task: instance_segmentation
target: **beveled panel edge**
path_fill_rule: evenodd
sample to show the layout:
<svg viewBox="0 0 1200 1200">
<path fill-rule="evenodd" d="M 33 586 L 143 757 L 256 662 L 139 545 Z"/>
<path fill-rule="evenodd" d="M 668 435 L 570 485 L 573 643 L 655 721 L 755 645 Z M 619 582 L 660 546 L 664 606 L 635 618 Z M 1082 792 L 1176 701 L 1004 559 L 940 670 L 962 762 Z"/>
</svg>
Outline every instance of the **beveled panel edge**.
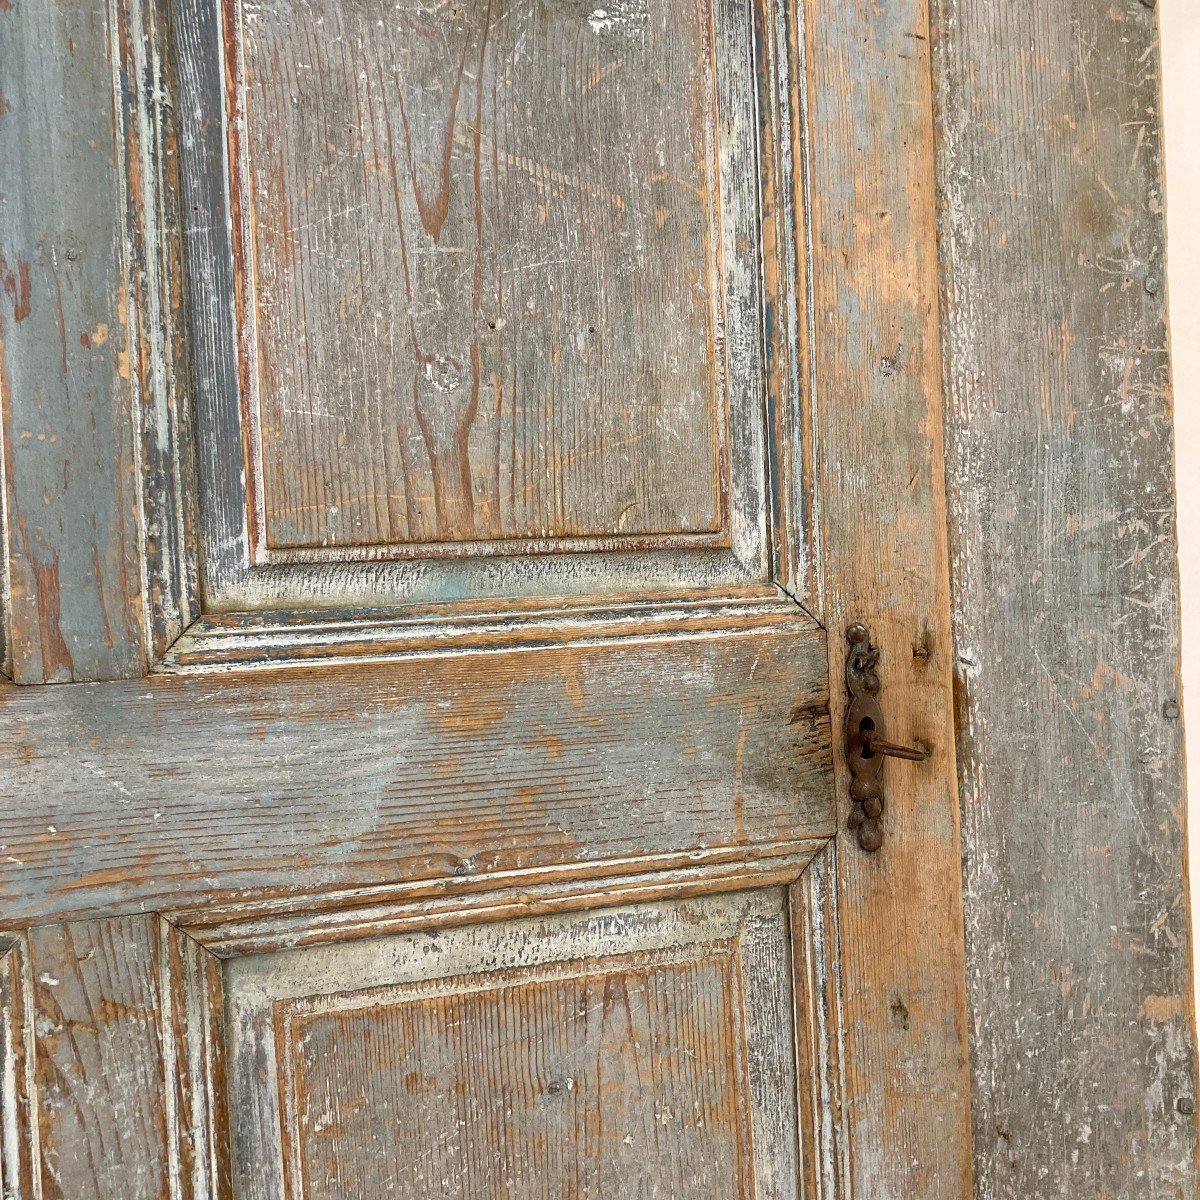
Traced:
<svg viewBox="0 0 1200 1200">
<path fill-rule="evenodd" d="M 823 611 L 822 529 L 819 505 L 819 435 L 814 354 L 816 313 L 811 271 L 813 235 L 811 216 L 807 107 L 809 103 L 805 44 L 806 0 L 793 4 L 778 0 L 751 0 L 756 27 L 760 28 L 758 86 L 760 134 L 760 191 L 767 423 L 771 443 L 769 496 L 772 504 L 772 549 L 775 581 L 814 614 Z"/>
<path fill-rule="evenodd" d="M 257 550 L 254 569 L 266 566 L 295 566 L 342 563 L 374 563 L 483 557 L 521 557 L 540 558 L 556 555 L 591 553 L 622 553 L 654 551 L 708 549 L 732 549 L 727 529 L 712 530 L 647 532 L 634 534 L 602 534 L 541 536 L 468 540 L 325 546 L 274 546 Z"/>
<path fill-rule="evenodd" d="M 172 1196 L 184 1200 L 231 1200 L 230 1139 L 224 1027 L 224 987 L 218 958 L 159 915 L 156 923 L 164 1067 L 164 1101 L 172 1177 Z"/>
<path fill-rule="evenodd" d="M 175 112 L 176 64 L 170 29 L 172 0 L 109 0 L 121 23 L 121 57 L 115 79 L 122 108 L 125 151 L 127 273 L 135 316 L 131 369 L 139 442 L 142 578 L 147 665 L 159 659 L 201 612 L 198 549 L 199 498 L 195 465 L 189 329 L 184 301 L 185 275 L 179 127 Z"/>
<path fill-rule="evenodd" d="M 831 839 L 817 838 L 753 848 L 739 848 L 647 859 L 580 864 L 560 868 L 496 874 L 476 880 L 454 879 L 367 888 L 273 903 L 233 905 L 179 911 L 168 916 L 194 940 L 222 958 L 417 931 L 490 923 L 525 917 L 616 907 L 625 904 L 730 893 L 793 884 Z"/>
<path fill-rule="evenodd" d="M 640 591 L 644 595 L 682 588 L 716 588 L 737 589 L 767 583 L 770 565 L 764 550 L 750 561 L 740 557 L 736 549 L 702 545 L 661 549 L 608 549 L 562 555 L 550 553 L 469 557 L 412 558 L 401 561 L 363 561 L 246 567 L 206 594 L 204 609 L 207 614 L 266 609 L 286 610 L 446 603 L 467 596 L 480 605 L 545 596 L 582 596 Z"/>
<path fill-rule="evenodd" d="M 844 1058 L 842 1049 L 844 1017 L 839 952 L 839 905 L 836 846 L 832 838 L 817 851 L 802 877 L 789 890 L 795 996 L 797 1075 L 799 1083 L 801 1159 L 805 1170 L 803 1200 L 842 1200 L 852 1194 L 848 1136 L 840 1121 L 847 1102 Z"/>
<path fill-rule="evenodd" d="M 679 590 L 643 597 L 637 595 L 562 597 L 539 601 L 464 602 L 383 609 L 253 611 L 208 615 L 195 621 L 158 664 L 156 674 L 194 674 L 443 655 L 690 637 L 735 636 L 781 629 L 823 632 L 817 622 L 776 586 L 739 589 Z"/>
</svg>

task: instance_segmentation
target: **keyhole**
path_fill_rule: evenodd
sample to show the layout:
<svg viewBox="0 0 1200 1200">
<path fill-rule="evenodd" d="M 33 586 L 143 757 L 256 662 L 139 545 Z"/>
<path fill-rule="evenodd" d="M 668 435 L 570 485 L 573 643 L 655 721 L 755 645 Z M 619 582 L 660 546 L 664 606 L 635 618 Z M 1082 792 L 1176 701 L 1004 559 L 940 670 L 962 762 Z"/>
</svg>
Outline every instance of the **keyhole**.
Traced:
<svg viewBox="0 0 1200 1200">
<path fill-rule="evenodd" d="M 866 735 L 875 731 L 875 724 L 872 718 L 865 716 L 860 720 L 859 727 L 860 733 L 863 737 L 859 752 L 861 759 L 870 759 L 874 757 L 874 752 L 870 747 L 865 736 Z"/>
</svg>

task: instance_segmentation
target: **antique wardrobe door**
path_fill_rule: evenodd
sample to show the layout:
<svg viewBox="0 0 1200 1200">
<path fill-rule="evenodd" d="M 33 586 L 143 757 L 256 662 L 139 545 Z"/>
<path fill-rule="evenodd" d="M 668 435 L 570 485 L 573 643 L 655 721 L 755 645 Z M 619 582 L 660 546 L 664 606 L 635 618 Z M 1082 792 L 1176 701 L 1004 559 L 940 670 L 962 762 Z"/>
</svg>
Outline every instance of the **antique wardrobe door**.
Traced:
<svg viewBox="0 0 1200 1200">
<path fill-rule="evenodd" d="M 950 687 L 927 19 L 923 5 L 776 4 L 773 0 L 112 0 L 96 9 L 50 0 L 0 5 L 6 75 L 0 113 L 0 384 L 3 388 L 6 682 L 0 689 L 4 830 L 0 844 L 0 1117 L 5 1197 L 237 1197 L 243 1200 L 387 1197 L 960 1197 L 969 1191 L 961 904 Z M 918 751 L 880 769 L 886 736 Z"/>
</svg>

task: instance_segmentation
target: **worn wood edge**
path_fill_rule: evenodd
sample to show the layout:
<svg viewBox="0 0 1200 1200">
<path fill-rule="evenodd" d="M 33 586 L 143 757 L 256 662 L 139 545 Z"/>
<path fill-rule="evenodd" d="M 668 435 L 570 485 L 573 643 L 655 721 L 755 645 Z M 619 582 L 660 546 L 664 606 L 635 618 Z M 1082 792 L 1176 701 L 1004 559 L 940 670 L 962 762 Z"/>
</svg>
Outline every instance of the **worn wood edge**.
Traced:
<svg viewBox="0 0 1200 1200">
<path fill-rule="evenodd" d="M 768 414 L 767 427 L 772 437 L 770 454 L 774 577 L 777 585 L 810 613 L 822 612 L 824 584 L 822 569 L 815 393 L 810 207 L 806 109 L 808 84 L 799 33 L 805 22 L 804 6 L 771 0 L 755 0 L 759 60 L 760 148 L 760 190 Z"/>
<path fill-rule="evenodd" d="M 164 1095 L 167 1111 L 172 1200 L 231 1200 L 231 1186 L 228 1087 L 225 1052 L 223 977 L 219 959 L 182 931 L 161 918 L 158 924 L 160 951 L 160 991 L 163 998 L 161 1021 L 167 1071 Z"/>
<path fill-rule="evenodd" d="M 321 564 L 403 562 L 412 560 L 490 557 L 531 557 L 587 553 L 622 553 L 646 551 L 703 549 L 734 550 L 728 530 L 712 532 L 669 532 L 628 535 L 572 535 L 431 542 L 375 543 L 360 545 L 299 547 L 285 546 L 259 546 L 255 551 L 250 569 L 269 566 L 313 566 Z"/>
<path fill-rule="evenodd" d="M 416 887 L 366 890 L 343 896 L 323 896 L 305 908 L 293 903 L 285 905 L 171 912 L 167 915 L 193 938 L 220 957 L 468 924 L 475 925 L 533 916 L 612 907 L 616 905 L 719 894 L 790 884 L 799 877 L 826 843 L 822 838 L 761 847 L 753 857 L 725 851 L 707 856 L 713 861 L 696 863 L 691 855 L 642 863 L 600 863 L 597 868 L 578 867 L 572 872 L 529 872 L 523 879 L 484 878 L 473 884 L 449 880 L 436 889 Z"/>
<path fill-rule="evenodd" d="M 778 590 L 754 588 L 739 594 L 684 594 L 678 597 L 597 601 L 583 598 L 576 604 L 513 604 L 496 608 L 476 605 L 325 615 L 309 612 L 228 614 L 195 621 L 156 668 L 159 674 L 186 674 L 352 662 L 359 659 L 395 659 L 621 642 L 744 635 L 782 629 L 819 631 L 819 625 Z"/>
<path fill-rule="evenodd" d="M 0 677 L 11 682 L 14 676 L 13 609 L 11 560 L 10 548 L 12 544 L 9 515 L 10 493 L 8 479 L 10 456 L 7 444 L 7 406 L 0 396 Z M 3 370 L 4 356 L 4 329 L 0 324 L 0 374 Z"/>
<path fill-rule="evenodd" d="M 955 768 L 948 542 L 943 450 L 930 28 L 927 0 L 867 9 L 826 0 L 808 0 L 794 50 L 806 77 L 799 188 L 808 197 L 813 409 L 808 429 L 817 466 L 815 483 L 824 587 L 808 598 L 829 634 L 832 728 L 839 730 L 848 699 L 842 686 L 848 625 L 864 620 L 883 651 L 884 704 L 898 739 L 921 738 L 934 750 L 928 765 L 888 772 L 884 847 L 867 855 L 845 831 L 849 777 L 843 756 L 835 751 L 838 804 L 836 932 L 843 999 L 841 1052 L 846 1102 L 836 1181 L 848 1194 L 868 1200 L 895 1195 L 959 1200 L 970 1193 L 972 1162 L 958 793 Z"/>
<path fill-rule="evenodd" d="M 125 196 L 124 229 L 120 247 L 131 292 L 131 333 L 134 349 L 130 382 L 139 435 L 137 444 L 141 510 L 142 583 L 147 667 L 157 660 L 199 614 L 198 569 L 194 546 L 197 510 L 195 466 L 191 455 L 190 370 L 184 315 L 177 102 L 166 0 L 111 0 L 118 44 L 115 80 L 121 122 Z"/>
<path fill-rule="evenodd" d="M 839 1200 L 852 1194 L 849 1148 L 845 1134 L 846 1084 L 843 1061 L 844 1017 L 838 945 L 837 847 L 832 839 L 815 854 L 805 873 L 790 889 L 790 919 L 796 1003 L 796 1044 L 800 1090 L 800 1137 L 805 1178 L 804 1200 Z"/>
<path fill-rule="evenodd" d="M 39 1154 L 35 1096 L 31 982 L 28 969 L 28 948 L 20 935 L 0 935 L 0 1194 L 7 1200 L 31 1200 L 40 1195 L 38 1171 Z"/>
</svg>

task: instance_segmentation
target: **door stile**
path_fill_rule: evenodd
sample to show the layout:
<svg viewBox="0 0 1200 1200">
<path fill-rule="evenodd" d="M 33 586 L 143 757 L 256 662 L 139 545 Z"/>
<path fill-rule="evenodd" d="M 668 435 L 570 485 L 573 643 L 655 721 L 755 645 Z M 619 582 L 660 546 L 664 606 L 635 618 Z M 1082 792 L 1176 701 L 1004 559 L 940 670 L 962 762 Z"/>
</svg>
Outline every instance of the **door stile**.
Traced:
<svg viewBox="0 0 1200 1200">
<path fill-rule="evenodd" d="M 806 82 L 805 143 L 795 186 L 809 201 L 815 391 L 812 398 L 823 590 L 814 586 L 805 600 L 828 631 L 832 727 L 840 731 L 848 702 L 843 680 L 849 625 L 865 621 L 881 651 L 882 706 L 897 741 L 924 743 L 932 753 L 928 762 L 888 767 L 884 845 L 876 854 L 865 853 L 844 827 L 850 807 L 846 761 L 835 750 L 839 823 L 832 888 L 844 1017 L 841 1028 L 850 1183 L 846 1194 L 872 1200 L 926 1197 L 959 1200 L 971 1192 L 971 1146 L 959 817 L 954 736 L 947 515 L 943 455 L 930 19 L 925 0 L 879 6 L 812 0 L 794 54 L 801 59 Z"/>
</svg>

